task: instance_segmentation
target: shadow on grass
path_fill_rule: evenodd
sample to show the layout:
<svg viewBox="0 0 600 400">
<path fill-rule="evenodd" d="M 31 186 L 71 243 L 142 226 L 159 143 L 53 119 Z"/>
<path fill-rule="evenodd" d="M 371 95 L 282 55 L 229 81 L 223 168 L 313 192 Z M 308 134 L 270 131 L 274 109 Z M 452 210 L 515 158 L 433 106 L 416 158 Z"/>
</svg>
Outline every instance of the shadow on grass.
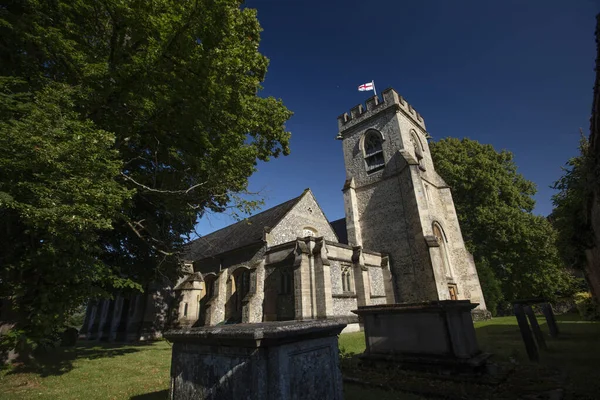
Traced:
<svg viewBox="0 0 600 400">
<path fill-rule="evenodd" d="M 80 359 L 85 359 L 92 360 L 102 358 L 110 358 L 138 352 L 144 347 L 151 346 L 153 342 L 126 343 L 116 343 L 90 342 L 82 341 L 73 347 L 59 347 L 44 351 L 40 351 L 36 352 L 33 358 L 17 358 L 8 374 L 33 373 L 42 377 L 63 375 L 73 370 L 73 361 Z"/>
<path fill-rule="evenodd" d="M 600 390 L 600 381 L 597 377 L 597 366 L 600 362 L 600 323 L 581 320 L 575 313 L 556 316 L 560 332 L 558 337 L 554 338 L 550 337 L 547 325 L 543 318 L 537 318 L 547 345 L 547 350 L 539 349 L 540 362 L 533 362 L 529 361 L 519 329 L 517 325 L 491 325 L 481 326 L 476 329 L 477 337 L 482 350 L 493 353 L 495 360 L 505 361 L 512 360 L 517 363 L 517 377 L 513 378 L 511 383 L 516 393 L 525 393 L 529 388 L 537 387 L 539 391 L 552 388 L 552 381 L 560 383 L 554 383 L 554 387 L 561 386 L 572 398 L 598 398 L 597 394 Z"/>
<path fill-rule="evenodd" d="M 130 397 L 130 400 L 166 400 L 168 396 L 169 392 L 170 391 L 166 389 L 164 390 L 158 391 L 150 393 L 143 394 Z"/>
</svg>

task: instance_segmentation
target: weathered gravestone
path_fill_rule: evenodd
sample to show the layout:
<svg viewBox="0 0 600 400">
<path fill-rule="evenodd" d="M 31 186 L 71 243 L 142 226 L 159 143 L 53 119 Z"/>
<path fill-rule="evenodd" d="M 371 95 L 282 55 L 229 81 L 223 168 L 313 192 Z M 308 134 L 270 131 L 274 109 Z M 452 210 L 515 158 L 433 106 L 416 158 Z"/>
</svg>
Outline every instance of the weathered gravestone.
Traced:
<svg viewBox="0 0 600 400">
<path fill-rule="evenodd" d="M 542 331 L 537 320 L 531 305 L 537 304 L 541 304 L 542 312 L 546 319 L 547 324 L 551 337 L 556 337 L 560 334 L 551 305 L 543 298 L 533 298 L 531 299 L 522 299 L 513 301 L 513 311 L 518 323 L 519 329 L 529 357 L 530 361 L 539 361 L 539 354 L 538 349 L 547 350 L 547 345 Z"/>
<path fill-rule="evenodd" d="M 338 335 L 347 324 L 332 321 L 314 320 L 304 321 L 267 322 L 256 324 L 238 324 L 170 331 L 164 335 L 167 340 L 173 342 L 170 399 L 175 400 L 199 399 L 204 400 L 292 400 L 343 399 L 342 382 L 338 356 Z"/>
</svg>

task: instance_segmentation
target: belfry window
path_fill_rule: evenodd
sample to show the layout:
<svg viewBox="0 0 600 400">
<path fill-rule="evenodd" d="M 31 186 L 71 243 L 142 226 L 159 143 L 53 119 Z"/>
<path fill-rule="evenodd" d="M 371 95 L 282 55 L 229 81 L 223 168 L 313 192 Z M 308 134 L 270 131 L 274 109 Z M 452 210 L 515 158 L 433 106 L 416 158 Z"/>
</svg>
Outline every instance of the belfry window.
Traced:
<svg viewBox="0 0 600 400">
<path fill-rule="evenodd" d="M 364 153 L 367 170 L 368 173 L 373 172 L 384 168 L 385 164 L 383 153 L 382 143 L 383 141 L 381 135 L 376 131 L 371 130 L 366 133 L 364 140 Z"/>
</svg>

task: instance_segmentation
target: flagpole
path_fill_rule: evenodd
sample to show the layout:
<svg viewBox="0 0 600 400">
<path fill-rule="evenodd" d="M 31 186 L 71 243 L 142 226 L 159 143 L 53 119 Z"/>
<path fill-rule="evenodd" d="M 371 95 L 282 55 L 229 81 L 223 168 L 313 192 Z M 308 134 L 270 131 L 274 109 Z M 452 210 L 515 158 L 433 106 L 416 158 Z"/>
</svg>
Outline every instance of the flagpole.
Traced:
<svg viewBox="0 0 600 400">
<path fill-rule="evenodd" d="M 375 97 L 376 95 L 377 97 L 377 93 L 375 87 L 374 81 L 372 79 L 373 88 Z"/>
</svg>

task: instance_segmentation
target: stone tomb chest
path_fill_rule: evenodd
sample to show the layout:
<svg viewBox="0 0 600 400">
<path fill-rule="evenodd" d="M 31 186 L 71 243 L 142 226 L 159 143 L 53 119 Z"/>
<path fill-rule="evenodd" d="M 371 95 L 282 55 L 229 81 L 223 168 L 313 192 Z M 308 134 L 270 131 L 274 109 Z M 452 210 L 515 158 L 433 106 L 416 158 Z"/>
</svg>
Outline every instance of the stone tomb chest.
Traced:
<svg viewBox="0 0 600 400">
<path fill-rule="evenodd" d="M 164 336 L 173 343 L 172 356 L 170 400 L 194 399 L 244 400 L 273 399 L 332 399 L 343 400 L 342 381 L 338 357 L 338 335 L 346 324 L 333 321 L 293 321 L 227 325 L 169 331 Z"/>
<path fill-rule="evenodd" d="M 437 301 L 422 303 L 395 304 L 359 307 L 355 312 L 363 320 L 366 343 L 366 350 L 362 357 L 366 360 L 377 360 L 394 361 L 408 367 L 442 368 L 463 366 L 469 368 L 482 366 L 489 355 L 481 353 L 476 338 L 470 311 L 478 305 L 466 300 L 458 301 Z"/>
</svg>

